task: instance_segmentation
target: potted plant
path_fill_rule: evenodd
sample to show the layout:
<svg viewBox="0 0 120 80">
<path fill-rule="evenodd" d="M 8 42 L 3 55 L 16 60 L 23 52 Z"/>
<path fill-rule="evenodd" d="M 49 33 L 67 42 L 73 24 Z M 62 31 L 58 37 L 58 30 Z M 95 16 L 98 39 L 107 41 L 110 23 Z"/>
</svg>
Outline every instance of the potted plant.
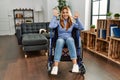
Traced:
<svg viewBox="0 0 120 80">
<path fill-rule="evenodd" d="M 112 14 L 113 13 L 109 12 L 106 14 L 107 18 L 107 19 L 111 19 Z"/>
<path fill-rule="evenodd" d="M 65 6 L 66 6 L 66 0 L 58 0 L 58 7 L 61 13 L 61 9 Z"/>
<path fill-rule="evenodd" d="M 94 33 L 95 31 L 95 25 L 91 25 L 90 28 L 90 32 Z"/>
<path fill-rule="evenodd" d="M 120 15 L 119 13 L 115 13 L 114 16 L 115 19 L 119 19 Z"/>
</svg>

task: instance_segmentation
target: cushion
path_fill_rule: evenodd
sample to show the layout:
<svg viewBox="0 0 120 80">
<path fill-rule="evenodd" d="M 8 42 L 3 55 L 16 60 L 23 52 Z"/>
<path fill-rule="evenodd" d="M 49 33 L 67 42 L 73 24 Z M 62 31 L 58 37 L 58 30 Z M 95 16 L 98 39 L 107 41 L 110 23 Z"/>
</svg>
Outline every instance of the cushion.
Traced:
<svg viewBox="0 0 120 80">
<path fill-rule="evenodd" d="M 31 45 L 42 45 L 47 44 L 48 40 L 47 39 L 44 35 L 35 33 L 34 34 L 30 33 L 28 34 L 23 34 L 22 38 L 23 36 L 22 43 L 24 45 L 28 45 L 26 46 Z"/>
</svg>

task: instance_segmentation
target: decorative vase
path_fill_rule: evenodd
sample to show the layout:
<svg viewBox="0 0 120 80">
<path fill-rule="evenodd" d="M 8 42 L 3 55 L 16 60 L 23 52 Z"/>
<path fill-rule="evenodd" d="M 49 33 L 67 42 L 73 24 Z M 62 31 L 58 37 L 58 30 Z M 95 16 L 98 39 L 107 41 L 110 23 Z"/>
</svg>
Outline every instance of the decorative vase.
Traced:
<svg viewBox="0 0 120 80">
<path fill-rule="evenodd" d="M 94 33 L 95 32 L 95 28 L 90 28 L 90 32 Z"/>
<path fill-rule="evenodd" d="M 115 19 L 119 19 L 119 17 L 114 17 Z"/>
<path fill-rule="evenodd" d="M 111 19 L 111 16 L 107 16 L 107 19 Z"/>
</svg>

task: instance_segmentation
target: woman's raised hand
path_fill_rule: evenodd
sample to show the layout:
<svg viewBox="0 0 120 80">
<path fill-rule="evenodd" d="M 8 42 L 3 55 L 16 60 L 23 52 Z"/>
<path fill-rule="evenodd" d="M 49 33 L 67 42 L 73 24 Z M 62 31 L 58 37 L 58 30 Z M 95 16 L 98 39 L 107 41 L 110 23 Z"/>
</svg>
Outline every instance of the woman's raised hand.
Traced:
<svg viewBox="0 0 120 80">
<path fill-rule="evenodd" d="M 79 13 L 76 11 L 74 14 L 73 18 L 76 19 L 79 17 Z"/>
<path fill-rule="evenodd" d="M 59 17 L 59 11 L 57 9 L 53 9 L 53 15 L 57 17 L 58 15 Z"/>
</svg>

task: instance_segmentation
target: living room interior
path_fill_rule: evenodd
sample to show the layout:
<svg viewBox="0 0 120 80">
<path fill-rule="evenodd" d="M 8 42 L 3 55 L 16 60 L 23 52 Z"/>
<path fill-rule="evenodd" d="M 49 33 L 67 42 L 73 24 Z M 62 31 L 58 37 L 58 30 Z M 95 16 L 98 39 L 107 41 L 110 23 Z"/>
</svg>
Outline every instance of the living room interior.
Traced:
<svg viewBox="0 0 120 80">
<path fill-rule="evenodd" d="M 120 48 L 119 50 L 120 44 L 120 9 L 119 0 L 37 0 L 31 1 L 27 0 L 23 1 L 19 0 L 2 0 L 0 3 L 0 80 L 120 80 Z M 50 50 L 50 36 L 53 34 L 50 34 L 50 30 L 48 27 L 51 20 L 53 16 L 52 9 L 58 6 L 60 1 L 65 1 L 67 6 L 69 6 L 73 15 L 77 10 L 80 15 L 80 20 L 84 26 L 85 29 L 81 31 L 80 32 L 82 52 L 83 54 L 82 60 L 85 66 L 85 70 L 86 70 L 85 74 L 76 73 L 72 73 L 70 72 L 72 65 L 71 61 L 67 62 L 66 61 L 60 62 L 59 67 L 59 71 L 57 76 L 50 75 L 48 72 L 48 61 Z M 44 30 L 45 33 L 42 33 L 41 30 Z M 114 17 L 118 17 L 117 19 Z"/>
</svg>

